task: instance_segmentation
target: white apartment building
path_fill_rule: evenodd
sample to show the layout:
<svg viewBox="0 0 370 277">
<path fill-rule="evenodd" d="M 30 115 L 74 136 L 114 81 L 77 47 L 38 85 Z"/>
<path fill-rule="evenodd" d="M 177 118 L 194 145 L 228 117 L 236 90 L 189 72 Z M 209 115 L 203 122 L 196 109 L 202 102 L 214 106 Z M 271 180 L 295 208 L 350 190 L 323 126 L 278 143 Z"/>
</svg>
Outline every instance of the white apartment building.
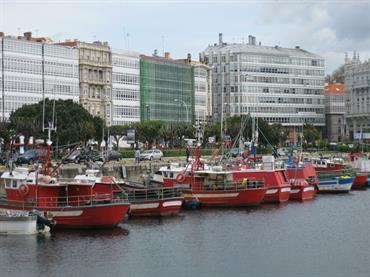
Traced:
<svg viewBox="0 0 370 277">
<path fill-rule="evenodd" d="M 261 43 L 256 44 L 256 38 L 250 35 L 248 43 L 239 43 L 227 44 L 222 41 L 222 34 L 219 34 L 219 43 L 209 47 L 200 54 L 200 61 L 209 65 L 213 70 L 212 82 L 213 104 L 213 115 L 215 120 L 220 120 L 222 110 L 224 117 L 251 113 L 251 116 L 262 118 L 270 123 L 279 123 L 288 127 L 301 126 L 305 123 L 310 123 L 316 126 L 325 126 L 324 81 L 324 62 L 323 58 L 298 47 L 290 48 L 262 46 Z"/>
<path fill-rule="evenodd" d="M 195 95 L 194 100 L 195 122 L 202 124 L 208 122 L 212 115 L 212 102 L 211 85 L 212 87 L 211 78 L 211 68 L 203 64 L 199 63 L 197 64 L 193 64 L 194 72 L 194 93 Z"/>
<path fill-rule="evenodd" d="M 350 140 L 357 139 L 370 139 L 370 60 L 362 62 L 361 61 L 358 53 L 354 52 L 352 60 L 346 56 L 345 63 L 345 85 L 346 107 L 346 112 L 347 136 Z"/>
<path fill-rule="evenodd" d="M 139 53 L 131 51 L 119 50 L 113 50 L 112 53 L 112 125 L 124 125 L 136 122 L 140 122 L 140 58 Z"/>
<path fill-rule="evenodd" d="M 71 99 L 77 102 L 79 101 L 79 83 L 78 60 L 78 50 L 67 47 L 50 44 L 50 43 L 34 41 L 30 33 L 25 33 L 25 37 L 5 37 L 1 32 L 0 41 L 0 85 L 1 83 L 0 91 L 1 115 L 2 119 L 7 120 L 12 112 L 23 105 L 36 103 L 42 100 L 43 94 L 50 99 Z"/>
</svg>

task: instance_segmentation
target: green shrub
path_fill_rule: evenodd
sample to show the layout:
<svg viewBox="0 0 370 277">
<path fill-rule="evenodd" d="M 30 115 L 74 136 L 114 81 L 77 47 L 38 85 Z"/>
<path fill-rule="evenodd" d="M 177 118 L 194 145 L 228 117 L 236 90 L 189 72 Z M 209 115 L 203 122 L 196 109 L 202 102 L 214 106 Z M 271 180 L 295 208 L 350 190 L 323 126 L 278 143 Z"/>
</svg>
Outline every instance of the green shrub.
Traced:
<svg viewBox="0 0 370 277">
<path fill-rule="evenodd" d="M 164 155 L 164 157 L 175 157 L 186 156 L 186 149 L 182 148 L 180 149 L 163 149 L 162 151 Z M 122 154 L 123 159 L 124 158 L 134 158 L 135 154 L 135 150 L 129 149 L 122 149 L 118 151 Z M 201 156 L 207 156 L 212 155 L 212 153 L 213 149 L 201 149 Z"/>
<path fill-rule="evenodd" d="M 121 153 L 123 158 L 134 158 L 135 156 L 135 150 L 131 150 L 131 149 L 129 150 L 120 150 L 119 152 Z"/>
</svg>

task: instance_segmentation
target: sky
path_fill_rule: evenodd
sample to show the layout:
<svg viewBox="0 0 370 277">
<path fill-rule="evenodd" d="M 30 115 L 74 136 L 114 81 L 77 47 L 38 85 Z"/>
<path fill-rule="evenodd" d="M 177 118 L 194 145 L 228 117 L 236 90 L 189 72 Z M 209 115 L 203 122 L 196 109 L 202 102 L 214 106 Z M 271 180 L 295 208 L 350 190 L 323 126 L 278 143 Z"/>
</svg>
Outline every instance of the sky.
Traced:
<svg viewBox="0 0 370 277">
<path fill-rule="evenodd" d="M 355 50 L 359 52 L 361 61 L 370 59 L 370 0 L 229 0 L 61 0 L 0 0 L 0 30 L 7 35 L 18 35 L 30 30 L 36 36 L 45 36 L 57 41 L 76 38 L 83 41 L 91 42 L 96 40 L 107 41 L 112 48 L 127 49 L 150 55 L 157 49 L 159 54 L 170 51 L 172 58 L 185 58 L 189 52 L 196 61 L 200 54 L 208 45 L 218 42 L 218 33 L 223 33 L 224 42 L 233 43 L 240 43 L 248 40 L 248 35 L 253 35 L 262 45 L 288 47 L 298 46 L 325 58 L 326 73 L 331 73 L 344 62 L 344 53 L 348 51 L 350 58 Z"/>
</svg>

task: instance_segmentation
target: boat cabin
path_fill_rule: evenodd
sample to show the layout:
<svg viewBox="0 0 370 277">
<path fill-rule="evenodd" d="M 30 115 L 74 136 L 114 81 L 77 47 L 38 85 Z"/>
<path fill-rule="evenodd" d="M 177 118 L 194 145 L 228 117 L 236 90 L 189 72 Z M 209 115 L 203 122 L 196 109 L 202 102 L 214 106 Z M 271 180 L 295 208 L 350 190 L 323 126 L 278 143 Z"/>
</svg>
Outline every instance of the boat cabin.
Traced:
<svg viewBox="0 0 370 277">
<path fill-rule="evenodd" d="M 89 205 L 95 202 L 110 201 L 115 198 L 114 193 L 122 193 L 118 185 L 114 184 L 112 179 L 109 179 L 104 176 L 94 180 L 90 175 L 84 179 L 79 177 L 75 180 L 67 180 L 59 179 L 47 175 L 39 174 L 35 171 L 30 171 L 26 168 L 17 168 L 13 171 L 8 171 L 3 173 L 1 177 L 1 185 L 4 187 L 7 201 L 7 203 L 16 206 L 27 206 L 48 208 L 68 206 L 74 206 Z"/>
</svg>

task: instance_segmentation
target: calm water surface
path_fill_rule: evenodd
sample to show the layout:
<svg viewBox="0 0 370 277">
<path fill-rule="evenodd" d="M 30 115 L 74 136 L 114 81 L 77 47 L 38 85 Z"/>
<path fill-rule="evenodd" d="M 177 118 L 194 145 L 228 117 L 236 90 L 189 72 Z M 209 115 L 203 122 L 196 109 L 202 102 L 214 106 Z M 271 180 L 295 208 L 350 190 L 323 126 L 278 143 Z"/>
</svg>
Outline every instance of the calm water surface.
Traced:
<svg viewBox="0 0 370 277">
<path fill-rule="evenodd" d="M 348 195 L 319 195 L 315 200 L 302 203 L 291 202 L 281 205 L 265 205 L 252 209 L 205 209 L 197 211 L 185 211 L 179 216 L 161 219 L 137 219 L 127 221 L 118 228 L 109 230 L 55 232 L 48 237 L 40 236 L 0 237 L 0 276 L 161 276 L 200 276 L 204 277 L 227 276 L 370 276 L 370 190 L 353 192 Z"/>
</svg>

